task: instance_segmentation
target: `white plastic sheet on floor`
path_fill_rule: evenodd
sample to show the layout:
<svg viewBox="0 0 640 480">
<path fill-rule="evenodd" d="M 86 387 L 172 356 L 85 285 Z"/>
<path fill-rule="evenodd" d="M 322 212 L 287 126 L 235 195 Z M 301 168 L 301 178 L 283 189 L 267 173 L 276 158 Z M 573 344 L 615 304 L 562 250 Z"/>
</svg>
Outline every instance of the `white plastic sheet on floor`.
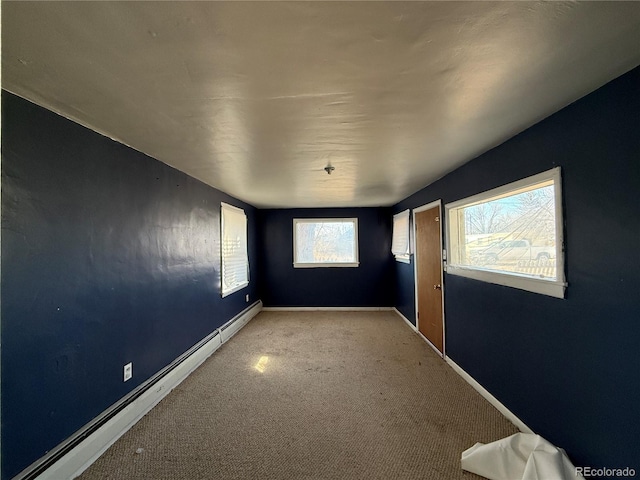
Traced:
<svg viewBox="0 0 640 480">
<path fill-rule="evenodd" d="M 461 461 L 462 469 L 485 477 L 491 480 L 574 480 L 579 479 L 584 480 L 583 476 L 576 473 L 576 469 L 562 449 L 555 446 L 538 435 L 526 433 L 518 433 L 509 437 L 487 444 L 477 443 L 462 453 Z"/>
</svg>

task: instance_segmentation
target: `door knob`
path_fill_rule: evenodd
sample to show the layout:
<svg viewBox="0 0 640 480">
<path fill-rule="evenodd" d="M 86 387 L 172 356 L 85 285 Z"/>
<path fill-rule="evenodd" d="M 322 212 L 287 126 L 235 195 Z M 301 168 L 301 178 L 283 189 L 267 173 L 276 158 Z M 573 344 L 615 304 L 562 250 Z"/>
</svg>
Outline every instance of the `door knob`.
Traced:
<svg viewBox="0 0 640 480">
<path fill-rule="evenodd" d="M 436 290 L 441 290 L 441 285 L 439 284 L 435 285 L 433 285 L 433 289 Z"/>
</svg>

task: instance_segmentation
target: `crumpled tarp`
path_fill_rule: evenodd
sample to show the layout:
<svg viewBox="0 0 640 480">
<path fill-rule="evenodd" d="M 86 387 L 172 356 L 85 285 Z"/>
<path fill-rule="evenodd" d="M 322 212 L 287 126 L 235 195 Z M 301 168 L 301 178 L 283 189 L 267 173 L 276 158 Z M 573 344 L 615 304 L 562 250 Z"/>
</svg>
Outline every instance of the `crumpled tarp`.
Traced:
<svg viewBox="0 0 640 480">
<path fill-rule="evenodd" d="M 492 480 L 584 480 L 583 476 L 576 473 L 576 469 L 562 449 L 555 446 L 537 434 L 518 433 L 509 437 L 487 444 L 477 443 L 462 453 L 461 462 L 462 469 L 478 474 Z"/>
</svg>

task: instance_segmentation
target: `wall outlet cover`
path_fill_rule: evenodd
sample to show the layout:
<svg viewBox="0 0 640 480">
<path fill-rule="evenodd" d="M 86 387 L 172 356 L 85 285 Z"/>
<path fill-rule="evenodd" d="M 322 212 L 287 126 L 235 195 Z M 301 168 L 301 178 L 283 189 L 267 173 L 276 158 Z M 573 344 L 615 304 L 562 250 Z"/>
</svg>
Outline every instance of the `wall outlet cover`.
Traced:
<svg viewBox="0 0 640 480">
<path fill-rule="evenodd" d="M 130 379 L 132 378 L 132 363 L 130 362 L 124 366 L 124 380 L 125 382 Z"/>
</svg>

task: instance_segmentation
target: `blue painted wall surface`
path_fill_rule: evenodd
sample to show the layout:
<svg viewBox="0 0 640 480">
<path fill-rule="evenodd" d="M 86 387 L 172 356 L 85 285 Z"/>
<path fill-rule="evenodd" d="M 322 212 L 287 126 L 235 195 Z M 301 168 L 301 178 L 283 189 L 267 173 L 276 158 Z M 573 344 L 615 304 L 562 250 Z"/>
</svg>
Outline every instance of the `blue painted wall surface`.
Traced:
<svg viewBox="0 0 640 480">
<path fill-rule="evenodd" d="M 394 305 L 393 268 L 393 257 L 391 253 L 391 211 L 387 208 L 345 208 L 341 209 L 276 209 L 259 211 L 261 236 L 259 240 L 260 247 L 261 297 L 266 306 L 323 306 L 390 307 Z M 358 218 L 359 250 L 360 265 L 356 268 L 293 268 L 293 218 Z"/>
<path fill-rule="evenodd" d="M 3 91 L 2 110 L 2 478 L 11 478 L 246 307 L 245 294 L 257 301 L 255 209 L 153 159 Z M 222 300 L 219 283 L 219 213 L 221 200 L 244 208 L 249 218 L 249 250 L 252 280 L 250 286 Z M 133 379 L 123 384 L 123 365 L 133 361 Z"/>
<path fill-rule="evenodd" d="M 640 471 L 640 227 L 640 67 L 628 73 L 448 175 L 396 205 L 393 213 L 441 198 L 445 204 L 561 165 L 563 177 L 568 292 L 564 300 L 446 274 L 445 279 L 446 346 L 448 355 L 539 434 L 567 450 L 575 464 L 597 467 L 632 467 Z M 415 319 L 413 269 L 399 263 L 396 268 L 398 308 L 410 319 Z"/>
<path fill-rule="evenodd" d="M 410 264 L 400 262 L 396 262 L 395 267 L 395 289 L 396 301 L 395 308 L 411 323 L 415 326 L 417 326 L 415 310 L 415 300 L 414 255 L 410 255 Z"/>
</svg>

